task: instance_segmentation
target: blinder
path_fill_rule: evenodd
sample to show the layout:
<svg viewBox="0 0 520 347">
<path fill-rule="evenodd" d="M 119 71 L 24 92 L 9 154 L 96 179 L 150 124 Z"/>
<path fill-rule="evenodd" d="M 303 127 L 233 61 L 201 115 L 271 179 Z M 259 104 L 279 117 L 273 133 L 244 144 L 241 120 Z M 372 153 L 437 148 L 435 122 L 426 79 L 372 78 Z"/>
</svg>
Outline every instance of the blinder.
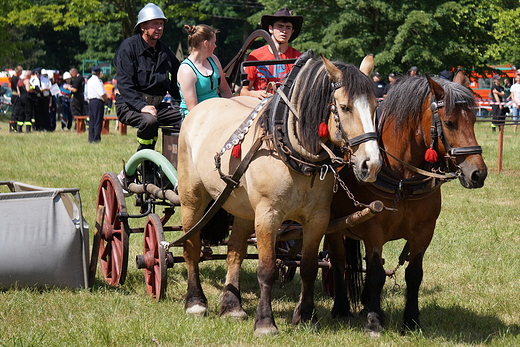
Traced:
<svg viewBox="0 0 520 347">
<path fill-rule="evenodd" d="M 333 94 L 332 96 L 332 100 L 329 107 L 331 112 L 334 116 L 334 120 L 336 121 L 337 132 L 336 130 L 337 137 L 342 136 L 344 141 L 347 146 L 353 147 L 372 140 L 377 140 L 377 132 L 370 132 L 362 134 L 349 140 L 347 135 L 342 128 L 338 110 L 335 101 Z M 332 87 L 336 90 L 342 87 L 344 83 L 340 82 L 336 82 L 332 83 Z"/>
<path fill-rule="evenodd" d="M 430 107 L 432 112 L 432 125 L 430 130 L 432 143 L 431 146 L 433 149 L 437 138 L 441 139 L 447 152 L 449 156 L 454 157 L 460 155 L 465 155 L 482 154 L 482 147 L 480 146 L 451 147 L 448 142 L 445 136 L 442 128 L 442 124 L 439 113 L 439 109 L 445 106 L 444 100 L 437 101 L 433 94 L 431 97 L 431 103 Z M 455 101 L 455 105 L 463 105 L 468 103 L 463 100 L 459 100 Z"/>
</svg>

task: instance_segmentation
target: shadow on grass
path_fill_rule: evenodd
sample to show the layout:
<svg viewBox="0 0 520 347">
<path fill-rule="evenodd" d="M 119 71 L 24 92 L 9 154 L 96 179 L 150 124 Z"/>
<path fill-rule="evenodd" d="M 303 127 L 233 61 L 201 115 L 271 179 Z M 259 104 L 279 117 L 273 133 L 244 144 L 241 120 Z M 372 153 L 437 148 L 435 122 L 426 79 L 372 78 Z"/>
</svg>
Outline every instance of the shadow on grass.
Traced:
<svg viewBox="0 0 520 347">
<path fill-rule="evenodd" d="M 441 338 L 454 343 L 482 344 L 484 343 L 488 344 L 498 337 L 506 335 L 517 336 L 520 332 L 520 326 L 505 324 L 500 318 L 495 315 L 479 314 L 460 306 L 442 307 L 433 304 L 427 305 L 421 309 L 421 316 L 423 320 L 424 336 L 431 338 Z"/>
</svg>

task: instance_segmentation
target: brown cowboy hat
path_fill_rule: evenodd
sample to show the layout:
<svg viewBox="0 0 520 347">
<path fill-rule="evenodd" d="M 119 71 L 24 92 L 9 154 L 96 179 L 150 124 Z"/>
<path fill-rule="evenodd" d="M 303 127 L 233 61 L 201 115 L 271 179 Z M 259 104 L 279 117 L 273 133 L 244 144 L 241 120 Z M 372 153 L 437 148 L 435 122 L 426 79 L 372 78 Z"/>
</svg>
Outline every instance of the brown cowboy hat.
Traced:
<svg viewBox="0 0 520 347">
<path fill-rule="evenodd" d="M 293 33 L 288 41 L 291 42 L 297 38 L 301 30 L 303 21 L 303 16 L 296 16 L 292 15 L 292 11 L 290 11 L 286 8 L 278 10 L 274 15 L 263 15 L 261 19 L 261 26 L 265 31 L 269 31 L 269 26 L 274 24 L 274 22 L 280 20 L 284 20 L 293 23 Z"/>
</svg>

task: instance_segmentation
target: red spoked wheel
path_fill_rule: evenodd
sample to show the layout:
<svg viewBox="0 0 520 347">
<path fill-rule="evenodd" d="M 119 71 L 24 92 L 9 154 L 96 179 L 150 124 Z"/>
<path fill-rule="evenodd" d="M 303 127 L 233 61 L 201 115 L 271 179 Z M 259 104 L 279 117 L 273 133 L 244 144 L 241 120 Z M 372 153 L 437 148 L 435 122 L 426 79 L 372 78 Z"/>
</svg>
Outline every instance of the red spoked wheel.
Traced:
<svg viewBox="0 0 520 347">
<path fill-rule="evenodd" d="M 140 257 L 142 264 L 140 267 L 144 268 L 144 274 L 147 291 L 150 297 L 151 297 L 158 301 L 165 297 L 167 282 L 167 258 L 166 249 L 160 245 L 164 240 L 164 233 L 162 223 L 158 215 L 152 213 L 147 216 L 144 231 L 144 255 Z"/>
<path fill-rule="evenodd" d="M 102 232 L 97 234 L 94 240 L 95 247 L 99 247 L 99 256 L 101 271 L 107 283 L 111 286 L 115 286 L 122 285 L 126 278 L 128 262 L 129 244 L 129 237 L 130 229 L 126 220 L 120 218 L 120 213 L 126 213 L 126 205 L 122 187 L 115 173 L 109 172 L 102 176 L 98 190 L 98 204 L 105 207 Z"/>
</svg>

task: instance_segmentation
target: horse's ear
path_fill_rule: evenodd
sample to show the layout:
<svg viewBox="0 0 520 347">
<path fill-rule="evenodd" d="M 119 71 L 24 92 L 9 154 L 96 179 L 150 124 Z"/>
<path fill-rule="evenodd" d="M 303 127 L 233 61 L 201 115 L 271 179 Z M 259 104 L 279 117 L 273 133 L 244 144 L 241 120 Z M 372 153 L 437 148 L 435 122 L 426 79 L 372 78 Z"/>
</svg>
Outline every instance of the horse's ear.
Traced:
<svg viewBox="0 0 520 347">
<path fill-rule="evenodd" d="M 365 75 L 370 76 L 374 68 L 374 63 L 373 54 L 368 54 L 363 60 L 360 66 L 360 71 L 364 73 Z"/>
<path fill-rule="evenodd" d="M 457 83 L 464 86 L 469 87 L 469 81 L 462 70 L 459 70 L 456 74 L 453 80 L 453 82 Z"/>
<path fill-rule="evenodd" d="M 337 82 L 342 81 L 343 77 L 343 75 L 340 69 L 339 69 L 331 62 L 325 57 L 321 53 L 321 57 L 324 63 L 324 65 L 329 75 L 333 81 L 333 82 Z"/>
<path fill-rule="evenodd" d="M 426 77 L 428 81 L 430 88 L 431 91 L 434 95 L 437 100 L 443 100 L 445 95 L 445 93 L 444 89 L 427 74 L 426 73 Z"/>
</svg>

